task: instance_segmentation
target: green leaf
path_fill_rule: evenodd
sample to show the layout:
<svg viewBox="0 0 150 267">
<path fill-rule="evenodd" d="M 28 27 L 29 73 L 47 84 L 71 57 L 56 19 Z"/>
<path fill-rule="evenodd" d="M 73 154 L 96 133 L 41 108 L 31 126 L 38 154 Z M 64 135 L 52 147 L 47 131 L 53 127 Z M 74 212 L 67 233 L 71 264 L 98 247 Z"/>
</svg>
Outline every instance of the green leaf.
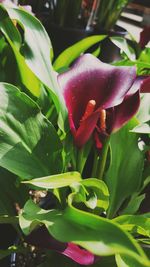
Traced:
<svg viewBox="0 0 150 267">
<path fill-rule="evenodd" d="M 59 71 L 60 69 L 69 67 L 72 62 L 77 58 L 81 55 L 80 54 L 84 52 L 93 45 L 101 41 L 106 38 L 106 35 L 98 35 L 94 36 L 88 37 L 82 40 L 71 46 L 62 52 L 55 61 L 53 65 L 56 71 Z"/>
<path fill-rule="evenodd" d="M 149 245 L 150 245 L 150 238 L 139 238 L 138 241 L 144 244 Z"/>
<path fill-rule="evenodd" d="M 130 47 L 125 39 L 126 38 L 115 36 L 113 37 L 111 37 L 110 40 L 118 47 L 124 52 L 131 61 L 134 60 L 135 60 L 136 55 L 135 54 L 132 48 Z"/>
<path fill-rule="evenodd" d="M 21 36 L 19 32 L 12 22 L 4 8 L 1 5 L 0 7 L 0 15 L 1 19 L 0 24 L 0 29 L 6 38 L 10 45 L 16 58 L 17 64 L 16 74 L 13 74 L 16 76 L 16 80 L 18 79 L 20 83 L 26 87 L 34 96 L 39 97 L 40 93 L 40 84 L 38 80 L 26 64 L 24 57 L 21 55 L 20 51 L 22 43 L 22 41 Z M 13 60 L 12 62 L 10 62 L 11 67 L 12 69 Z M 6 71 L 7 73 L 7 68 Z"/>
<path fill-rule="evenodd" d="M 145 254 L 141 248 L 131 236 L 123 230 L 116 224 L 104 218 L 76 209 L 71 206 L 63 211 L 59 211 L 53 210 L 49 211 L 39 208 L 36 204 L 29 200 L 26 204 L 20 216 L 20 223 L 21 227 L 25 234 L 30 233 L 37 225 L 41 223 L 45 224 L 50 234 L 55 238 L 60 241 L 65 242 L 72 242 L 79 245 L 95 254 L 95 255 L 104 256 L 118 254 L 128 255 L 130 257 L 137 260 L 138 262 L 143 263 L 143 266 L 148 266 L 149 262 Z"/>
<path fill-rule="evenodd" d="M 15 87 L 9 84 L 0 83 L 0 154 L 0 166 L 5 168 L 24 179 L 29 179 L 37 177 L 41 177 L 61 172 L 62 166 L 62 160 L 61 151 L 62 145 L 53 126 L 41 113 L 39 108 L 34 101 L 29 98 L 28 96 L 21 92 Z"/>
<path fill-rule="evenodd" d="M 141 262 L 141 263 L 137 260 L 126 256 L 116 255 L 116 262 L 118 267 L 139 267 L 150 266 L 148 262 L 147 265 L 143 265 L 145 264 Z"/>
<path fill-rule="evenodd" d="M 110 194 L 110 203 L 108 211 L 108 216 L 111 217 L 115 216 L 116 213 L 125 200 L 138 190 L 141 185 L 142 181 L 142 175 L 144 163 L 144 157 L 143 153 L 139 150 L 138 145 L 138 135 L 134 133 L 128 132 L 134 128 L 137 124 L 136 120 L 132 119 L 129 123 L 116 133 L 111 136 L 110 142 L 112 155 L 111 162 L 110 166 L 106 174 L 106 183 L 108 187 Z"/>
<path fill-rule="evenodd" d="M 17 20 L 19 24 L 23 31 L 23 38 L 24 42 L 21 48 L 21 52 L 16 53 L 16 59 L 18 55 L 20 60 L 20 55 L 22 55 L 28 67 L 46 87 L 50 90 L 51 96 L 54 102 L 58 112 L 61 111 L 61 115 L 65 119 L 67 115 L 65 104 L 59 88 L 57 80 L 57 76 L 52 66 L 50 59 L 51 49 L 52 49 L 50 40 L 43 26 L 37 18 L 23 9 L 19 8 L 7 8 L 5 7 L 9 15 L 12 20 Z M 10 30 L 9 38 L 11 41 L 11 46 L 16 47 L 13 39 L 12 38 L 12 33 Z M 63 129 L 63 122 L 64 121 L 60 120 L 61 126 Z M 3 22 L 3 28 L 5 25 Z M 7 14 L 5 11 L 5 16 Z M 4 14 L 4 8 L 3 11 Z"/>
<path fill-rule="evenodd" d="M 69 186 L 73 183 L 80 181 L 81 181 L 81 177 L 80 173 L 76 172 L 68 172 L 66 173 L 58 174 L 50 176 L 39 178 L 34 179 L 27 181 L 22 182 L 24 183 L 28 183 L 41 188 L 48 189 L 62 188 L 63 187 Z"/>
<path fill-rule="evenodd" d="M 135 195 L 132 196 L 130 201 L 129 202 L 127 206 L 121 213 L 121 215 L 130 214 L 134 214 L 138 211 L 140 206 L 142 202 L 145 198 L 145 194 L 141 194 L 143 195 L 137 195 L 133 196 Z"/>
<path fill-rule="evenodd" d="M 108 189 L 106 185 L 103 181 L 93 178 L 88 178 L 90 179 L 86 179 L 81 182 L 86 188 L 87 190 L 90 189 L 88 190 L 93 190 L 93 191 L 96 195 L 97 196 L 97 200 L 96 207 L 102 208 L 103 210 L 107 210 L 109 205 L 109 193 Z"/>
<path fill-rule="evenodd" d="M 149 63 L 150 53 L 150 48 L 148 47 L 146 47 L 141 53 L 139 57 L 139 61 L 140 61 L 144 62 Z"/>
<path fill-rule="evenodd" d="M 135 233 L 146 237 L 150 237 L 150 214 L 148 213 L 149 214 L 135 215 L 124 215 L 117 217 L 114 219 L 112 220 L 122 226 L 126 231 L 130 231 L 131 233 Z"/>
<path fill-rule="evenodd" d="M 131 61 L 131 60 L 126 59 L 124 60 L 118 61 L 114 63 L 113 64 L 113 65 L 118 66 L 136 66 L 137 70 L 137 74 L 138 76 L 143 75 L 149 75 L 150 73 L 150 63 L 140 61 L 140 60 Z"/>
<path fill-rule="evenodd" d="M 50 51 L 52 48 L 49 37 L 44 28 L 38 19 L 37 19 L 29 13 L 22 9 L 16 8 L 7 8 L 7 11 L 11 19 L 16 19 L 19 23 L 21 27 L 22 25 L 24 32 L 24 46 L 22 50 L 22 53 L 25 58 L 27 64 L 40 80 L 49 87 L 49 85 L 53 91 L 54 89 L 52 85 L 53 85 L 53 79 L 50 74 L 50 71 L 52 68 L 50 60 Z"/>
</svg>

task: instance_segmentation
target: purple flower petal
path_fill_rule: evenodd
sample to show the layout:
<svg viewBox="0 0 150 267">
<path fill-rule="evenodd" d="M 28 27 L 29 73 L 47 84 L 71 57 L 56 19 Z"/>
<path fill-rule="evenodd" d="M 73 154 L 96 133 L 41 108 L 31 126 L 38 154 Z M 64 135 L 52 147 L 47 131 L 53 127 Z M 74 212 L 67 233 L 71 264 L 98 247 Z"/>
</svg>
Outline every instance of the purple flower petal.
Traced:
<svg viewBox="0 0 150 267">
<path fill-rule="evenodd" d="M 135 94 L 129 97 L 126 97 L 124 101 L 119 105 L 115 107 L 113 112 L 114 112 L 113 116 L 114 116 L 112 123 L 111 132 L 114 132 L 118 130 L 127 122 L 135 115 L 138 110 L 140 103 L 140 94 L 138 90 Z"/>
<path fill-rule="evenodd" d="M 88 140 L 92 134 L 97 124 L 100 115 L 98 115 L 101 110 L 105 110 L 116 106 L 122 103 L 126 95 L 134 82 L 136 75 L 136 71 L 135 67 L 117 67 L 113 66 L 103 63 L 98 59 L 90 54 L 85 54 L 79 58 L 69 71 L 58 75 L 58 81 L 64 97 L 68 111 L 69 117 L 70 128 L 74 137 L 75 143 L 78 147 L 82 147 Z M 95 102 L 95 106 L 92 112 L 85 118 L 86 111 L 90 101 Z"/>
<path fill-rule="evenodd" d="M 112 119 L 110 123 L 111 126 L 110 131 L 110 132 L 114 131 L 113 132 L 119 129 L 128 121 L 135 115 L 138 110 L 140 103 L 140 90 L 142 82 L 142 80 L 138 77 L 135 81 L 133 85 L 128 92 L 123 102 L 119 105 L 113 108 L 112 112 L 111 110 L 112 115 Z"/>
<path fill-rule="evenodd" d="M 150 93 L 150 76 L 142 76 L 141 88 L 140 92 L 141 90 L 141 93 Z"/>
<path fill-rule="evenodd" d="M 53 250 L 57 252 L 66 256 L 76 262 L 82 265 L 90 265 L 92 264 L 100 258 L 100 257 L 95 256 L 90 252 L 77 246 L 76 244 L 70 243 L 65 243 L 58 241 L 51 236 L 48 231 L 45 227 L 41 227 L 31 233 L 30 235 L 26 237 L 25 241 L 28 243 L 37 247 Z"/>
<path fill-rule="evenodd" d="M 118 67 L 112 66 L 108 64 L 103 63 L 98 59 L 90 54 L 85 54 L 79 58 L 70 70 L 62 74 L 58 75 L 58 81 L 63 92 L 63 93 L 69 113 L 71 113 L 76 128 L 78 124 L 85 111 L 87 103 L 93 98 L 96 102 L 96 107 L 100 107 L 104 109 L 112 107 L 119 104 L 123 101 L 124 97 L 130 88 L 133 83 L 136 76 L 136 72 L 135 67 Z"/>
<path fill-rule="evenodd" d="M 68 247 L 66 249 L 62 254 L 67 256 L 76 262 L 82 265 L 92 265 L 95 261 L 95 256 L 93 254 L 86 250 L 81 248 L 76 245 L 72 243 L 68 243 Z"/>
<path fill-rule="evenodd" d="M 95 112 L 82 122 L 81 124 L 74 135 L 74 138 L 76 146 L 80 148 L 81 147 L 88 141 L 96 126 L 97 122 L 99 118 L 99 112 L 97 112 L 99 111 Z"/>
</svg>

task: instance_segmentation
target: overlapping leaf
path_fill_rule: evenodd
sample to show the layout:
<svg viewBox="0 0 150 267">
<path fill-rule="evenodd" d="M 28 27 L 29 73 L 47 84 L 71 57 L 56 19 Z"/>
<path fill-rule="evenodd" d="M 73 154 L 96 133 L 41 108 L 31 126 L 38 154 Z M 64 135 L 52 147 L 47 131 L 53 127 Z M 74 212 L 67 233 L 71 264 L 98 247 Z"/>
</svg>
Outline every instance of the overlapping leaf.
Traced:
<svg viewBox="0 0 150 267">
<path fill-rule="evenodd" d="M 17 175 L 22 177 L 26 179 L 44 176 L 60 172 L 62 167 L 61 147 L 61 143 L 54 128 L 50 122 L 42 115 L 39 108 L 34 101 L 29 98 L 28 96 L 21 92 L 15 87 L 9 84 L 1 83 L 0 86 L 0 133 L 1 137 L 0 142 L 0 166 L 5 168 Z"/>
<path fill-rule="evenodd" d="M 28 183 L 36 186 L 41 188 L 48 189 L 53 189 L 60 188 L 64 187 L 69 186 L 73 183 L 81 181 L 81 175 L 77 172 L 70 172 L 66 173 L 58 174 L 55 175 L 44 177 L 33 179 L 23 183 Z"/>
<path fill-rule="evenodd" d="M 53 65 L 56 71 L 58 71 L 62 69 L 63 68 L 68 68 L 73 61 L 77 58 L 84 52 L 93 45 L 101 41 L 106 38 L 106 35 L 96 35 L 94 36 L 88 37 L 80 41 L 63 51 L 58 57 L 55 61 Z"/>
<path fill-rule="evenodd" d="M 138 244 L 134 241 L 132 237 L 114 223 L 108 220 L 86 212 L 81 211 L 71 206 L 66 209 L 67 210 L 61 211 L 54 210 L 50 211 L 42 210 L 31 201 L 28 201 L 26 204 L 22 213 L 20 216 L 20 224 L 25 234 L 30 233 L 37 225 L 41 223 L 45 224 L 50 234 L 55 238 L 60 241 L 65 242 L 72 242 L 81 246 L 88 250 L 97 255 L 103 256 L 117 254 L 125 255 L 131 259 L 135 259 L 144 266 L 149 266 L 149 262 L 146 256 L 143 251 Z"/>
<path fill-rule="evenodd" d="M 150 237 L 150 214 L 148 213 L 149 214 L 135 215 L 124 215 L 117 217 L 112 221 L 114 221 L 123 227 L 123 229 L 124 229 L 133 233 L 135 233 L 146 237 Z"/>
<path fill-rule="evenodd" d="M 111 144 L 112 157 L 110 166 L 106 175 L 106 183 L 108 187 L 110 194 L 110 204 L 108 212 L 108 216 L 113 217 L 117 211 L 120 207 L 125 199 L 131 196 L 134 192 L 138 191 L 139 188 L 142 182 L 142 175 L 144 163 L 144 156 L 141 152 L 138 147 L 138 134 L 128 132 L 136 125 L 136 121 L 133 119 L 125 126 L 119 131 L 111 136 L 110 144 Z"/>
<path fill-rule="evenodd" d="M 0 6 L 2 17 L 0 28 L 10 44 L 15 54 L 16 59 L 18 64 L 22 82 L 25 84 L 27 83 L 29 89 L 34 95 L 39 96 L 40 92 L 39 84 L 39 80 L 50 90 L 51 96 L 55 104 L 57 111 L 61 111 L 60 116 L 59 124 L 62 130 L 64 126 L 63 124 L 67 114 L 63 98 L 62 97 L 58 86 L 56 73 L 54 71 L 50 59 L 51 49 L 52 49 L 49 37 L 39 20 L 29 13 L 23 9 L 19 8 L 8 8 Z M 19 32 L 13 24 L 11 20 L 17 21 L 23 31 L 23 39 L 22 41 Z M 16 35 L 14 37 L 13 31 Z M 4 22 L 7 21 L 7 23 Z"/>
</svg>

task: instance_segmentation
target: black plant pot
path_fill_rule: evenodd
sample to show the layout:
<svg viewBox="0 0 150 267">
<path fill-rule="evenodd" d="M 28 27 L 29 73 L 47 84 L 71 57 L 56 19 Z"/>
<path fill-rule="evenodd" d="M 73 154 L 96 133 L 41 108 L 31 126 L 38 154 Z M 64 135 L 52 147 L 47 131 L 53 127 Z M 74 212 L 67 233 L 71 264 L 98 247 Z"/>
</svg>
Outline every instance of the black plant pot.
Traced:
<svg viewBox="0 0 150 267">
<path fill-rule="evenodd" d="M 101 61 L 108 63 L 117 61 L 121 59 L 120 53 L 120 49 L 114 44 L 111 41 L 109 37 L 118 36 L 116 37 L 121 37 L 125 38 L 127 35 L 127 31 L 123 28 L 117 25 L 115 25 L 115 27 L 107 32 L 101 29 L 95 29 L 95 33 L 98 34 L 106 34 L 108 37 L 101 42 L 101 52 L 99 57 Z"/>
<path fill-rule="evenodd" d="M 55 57 L 56 57 L 64 50 L 70 46 L 83 39 L 93 34 L 93 30 L 85 31 L 87 30 L 81 29 L 72 28 L 60 27 L 55 24 L 46 22 L 45 23 L 44 25 L 48 33 L 51 40 L 53 46 L 54 52 Z"/>
<path fill-rule="evenodd" d="M 116 36 L 124 37 L 127 35 L 127 31 L 123 28 L 119 26 L 115 25 L 114 29 L 110 30 L 107 32 L 101 29 L 97 28 L 92 29 L 90 30 L 71 28 L 60 27 L 55 24 L 49 23 L 48 19 L 47 22 L 45 19 L 44 24 L 44 25 L 50 37 L 53 46 L 55 58 L 65 49 L 86 37 L 88 37 L 92 35 L 103 34 L 107 35 L 109 36 L 100 43 L 101 45 L 101 52 L 99 58 L 104 62 L 108 62 L 108 63 L 120 60 L 120 49 L 112 43 L 108 37 Z M 96 44 L 93 48 L 93 49 L 97 47 L 97 45 Z M 90 52 L 94 50 L 89 50 L 89 52 Z"/>
</svg>

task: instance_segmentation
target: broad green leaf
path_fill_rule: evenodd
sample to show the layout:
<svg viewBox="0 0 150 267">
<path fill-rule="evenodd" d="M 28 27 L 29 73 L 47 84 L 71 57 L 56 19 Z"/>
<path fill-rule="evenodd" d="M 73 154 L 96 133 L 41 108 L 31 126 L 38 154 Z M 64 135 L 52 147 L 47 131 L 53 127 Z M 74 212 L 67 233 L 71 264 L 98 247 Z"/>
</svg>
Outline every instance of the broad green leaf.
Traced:
<svg viewBox="0 0 150 267">
<path fill-rule="evenodd" d="M 145 198 L 145 194 L 141 194 L 143 195 L 137 195 L 133 196 L 135 195 L 132 196 L 130 201 L 129 202 L 127 206 L 121 213 L 121 215 L 130 214 L 134 214 L 138 211 L 140 206 L 142 202 Z"/>
<path fill-rule="evenodd" d="M 0 155 L 0 166 L 7 169 L 17 175 L 25 179 L 41 177 L 61 172 L 62 166 L 62 162 L 61 149 L 62 145 L 53 126 L 41 113 L 39 108 L 36 103 L 32 100 L 26 95 L 10 84 L 0 83 Z"/>
<path fill-rule="evenodd" d="M 0 29 L 6 38 L 10 45 L 12 49 L 16 59 L 17 65 L 16 72 L 15 77 L 16 75 L 16 81 L 18 78 L 18 85 L 19 83 L 19 82 L 27 88 L 34 96 L 39 97 L 40 93 L 41 93 L 40 88 L 40 83 L 38 80 L 26 64 L 25 61 L 24 57 L 21 55 L 20 51 L 22 43 L 21 37 L 19 32 L 15 26 L 5 10 L 1 5 L 0 8 L 0 14 L 1 18 L 0 25 Z M 11 67 L 12 69 L 13 60 L 12 62 L 10 62 Z"/>
<path fill-rule="evenodd" d="M 112 36 L 114 37 L 110 37 L 110 40 L 118 47 L 124 52 L 131 61 L 134 60 L 135 60 L 136 55 L 135 54 L 132 48 L 130 47 L 125 39 L 125 38 L 117 36 Z"/>
<path fill-rule="evenodd" d="M 139 150 L 138 145 L 138 140 L 139 136 L 135 133 L 131 133 L 130 130 L 134 128 L 137 124 L 136 120 L 132 119 L 129 123 L 116 133 L 111 136 L 110 141 L 111 149 L 112 153 L 111 158 L 111 163 L 109 168 L 106 174 L 106 183 L 108 187 L 110 194 L 110 203 L 108 211 L 108 216 L 111 217 L 115 216 L 116 213 L 120 207 L 127 198 L 132 196 L 132 194 L 138 191 L 141 185 L 142 181 L 142 175 L 144 163 L 144 157 L 143 153 Z"/>
<path fill-rule="evenodd" d="M 23 27 L 24 33 L 24 46 L 21 51 L 24 57 L 27 64 L 30 68 L 37 76 L 39 79 L 49 87 L 50 86 L 53 91 L 55 88 L 52 87 L 53 79 L 50 72 L 52 68 L 51 66 L 50 57 L 50 50 L 52 49 L 49 37 L 44 28 L 38 19 L 37 19 L 29 13 L 22 9 L 16 8 L 8 8 L 6 9 L 11 19 L 13 19 L 17 20 L 21 27 Z"/>
<path fill-rule="evenodd" d="M 10 38 L 10 39 L 14 44 L 14 45 L 18 51 L 21 47 L 22 39 L 20 34 L 16 27 L 14 25 L 13 21 L 10 20 L 6 11 L 5 12 L 5 7 L 2 5 L 0 5 L 0 19 L 1 17 L 0 24 L 0 28 L 5 35 L 6 33 L 6 36 Z"/>
<path fill-rule="evenodd" d="M 82 40 L 71 46 L 61 53 L 55 61 L 53 65 L 56 71 L 59 71 L 60 69 L 69 67 L 72 62 L 77 58 L 84 52 L 93 45 L 101 41 L 106 38 L 106 35 L 97 35 L 89 37 L 88 37 Z"/>
<path fill-rule="evenodd" d="M 50 40 L 43 26 L 37 18 L 23 9 L 19 8 L 7 8 L 5 7 L 9 15 L 12 20 L 16 20 L 19 24 L 23 31 L 23 38 L 24 42 L 21 48 L 21 53 L 25 62 L 29 68 L 46 87 L 50 90 L 51 96 L 56 106 L 58 113 L 61 109 L 61 115 L 65 119 L 67 114 L 66 107 L 57 82 L 57 76 L 53 68 L 50 60 L 50 56 L 52 48 Z M 15 45 L 12 39 L 12 35 L 10 32 L 9 38 L 11 41 L 11 46 Z M 59 121 L 61 127 L 64 127 L 62 118 Z M 17 54 L 20 59 L 20 52 L 19 55 Z"/>
<path fill-rule="evenodd" d="M 47 228 L 50 234 L 55 238 L 60 241 L 65 242 L 72 242 L 79 245 L 95 254 L 95 255 L 104 256 L 118 254 L 128 255 L 130 257 L 137 260 L 139 262 L 144 264 L 144 266 L 148 266 L 149 262 L 146 256 L 141 248 L 131 236 L 114 223 L 106 219 L 74 208 L 71 206 L 63 211 L 51 210 L 52 211 L 43 210 L 30 200 L 26 204 L 20 216 L 20 225 L 25 234 L 29 234 L 38 224 L 43 223 Z"/>
<path fill-rule="evenodd" d="M 141 262 L 141 263 L 137 261 L 139 260 L 135 259 L 134 259 L 130 257 L 118 255 L 116 255 L 116 262 L 118 267 L 142 267 L 146 266 L 149 267 L 150 265 L 150 263 L 147 263 L 147 265 L 143 265 L 145 264 Z"/>
<path fill-rule="evenodd" d="M 131 233 L 135 233 L 143 236 L 150 237 L 150 214 L 144 214 L 140 215 L 124 215 L 117 217 L 114 219 L 112 220 L 122 226 L 123 228 L 124 229 L 131 232 Z"/>
<path fill-rule="evenodd" d="M 81 175 L 77 172 L 67 172 L 69 173 L 65 173 L 53 175 L 45 177 L 34 179 L 27 181 L 28 182 L 24 181 L 23 183 L 28 183 L 41 188 L 48 189 L 62 188 L 63 187 L 69 186 L 73 183 L 81 181 Z"/>
</svg>

